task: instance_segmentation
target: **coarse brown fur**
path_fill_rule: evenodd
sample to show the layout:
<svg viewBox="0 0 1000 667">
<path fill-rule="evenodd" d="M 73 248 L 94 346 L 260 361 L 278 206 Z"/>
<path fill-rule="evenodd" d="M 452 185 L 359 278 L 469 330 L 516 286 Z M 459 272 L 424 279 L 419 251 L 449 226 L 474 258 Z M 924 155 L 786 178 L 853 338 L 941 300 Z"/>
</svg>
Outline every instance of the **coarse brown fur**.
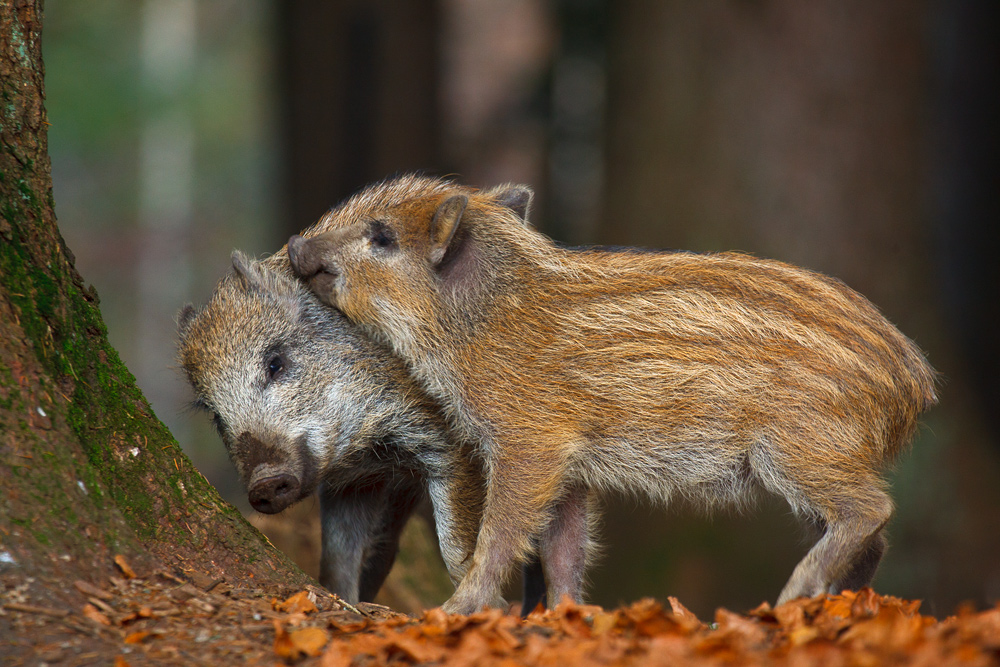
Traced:
<svg viewBox="0 0 1000 667">
<path fill-rule="evenodd" d="M 291 275 L 284 255 L 258 263 L 236 252 L 233 271 L 222 279 L 207 304 L 202 309 L 184 308 L 179 317 L 179 359 L 196 396 L 195 405 L 210 413 L 255 508 L 270 514 L 319 491 L 322 529 L 321 583 L 349 601 L 372 600 L 388 573 L 396 554 L 400 532 L 419 501 L 430 493 L 443 554 L 454 581 L 461 579 L 475 544 L 484 492 L 481 465 L 471 448 L 451 438 L 438 407 L 411 379 L 402 363 L 383 347 L 366 338 L 339 313 L 323 305 Z"/>
<path fill-rule="evenodd" d="M 825 533 L 792 574 L 777 601 L 869 583 L 886 545 L 881 531 L 893 511 L 880 471 L 911 439 L 920 413 L 936 402 L 934 373 L 919 350 L 865 299 L 837 280 L 783 263 L 735 253 L 707 254 L 563 249 L 522 223 L 531 191 L 518 185 L 480 191 L 439 180 L 409 176 L 371 186 L 331 213 L 305 239 L 293 237 L 288 246 L 293 268 L 319 296 L 393 348 L 407 363 L 415 378 L 443 405 L 454 427 L 479 444 L 487 463 L 487 498 L 472 566 L 445 609 L 466 614 L 493 600 L 514 562 L 525 558 L 537 538 L 544 565 L 562 563 L 563 575 L 548 578 L 550 599 L 581 596 L 582 576 L 566 577 L 566 563 L 582 573 L 589 547 L 593 497 L 610 490 L 643 496 L 663 505 L 680 496 L 708 509 L 724 505 L 745 507 L 761 489 L 786 498 L 795 513 L 820 526 Z"/>
</svg>

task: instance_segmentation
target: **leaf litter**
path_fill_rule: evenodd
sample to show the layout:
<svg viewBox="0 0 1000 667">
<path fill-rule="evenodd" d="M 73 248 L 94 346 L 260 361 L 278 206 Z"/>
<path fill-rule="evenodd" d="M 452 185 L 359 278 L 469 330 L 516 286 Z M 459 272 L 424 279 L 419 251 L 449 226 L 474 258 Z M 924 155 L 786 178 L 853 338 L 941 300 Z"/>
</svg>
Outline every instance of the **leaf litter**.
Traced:
<svg viewBox="0 0 1000 667">
<path fill-rule="evenodd" d="M 21 649 L 14 654 L 60 664 L 171 665 L 185 664 L 348 667 L 443 665 L 454 667 L 665 665 L 984 665 L 1000 665 L 1000 606 L 980 612 L 966 605 L 944 620 L 920 614 L 920 602 L 880 595 L 869 589 L 789 602 L 773 609 L 767 602 L 743 614 L 720 608 L 709 623 L 698 618 L 672 596 L 665 605 L 648 598 L 614 610 L 564 601 L 553 610 L 532 612 L 526 619 L 502 610 L 488 610 L 469 616 L 449 615 L 435 607 L 414 618 L 373 604 L 350 605 L 316 586 L 297 591 L 264 591 L 233 586 L 224 581 L 198 582 L 165 571 L 142 577 L 117 563 L 124 578 L 110 577 L 107 582 L 75 582 L 66 599 L 77 600 L 65 609 L 36 605 L 22 597 L 0 597 L 0 656 L 9 648 Z"/>
</svg>

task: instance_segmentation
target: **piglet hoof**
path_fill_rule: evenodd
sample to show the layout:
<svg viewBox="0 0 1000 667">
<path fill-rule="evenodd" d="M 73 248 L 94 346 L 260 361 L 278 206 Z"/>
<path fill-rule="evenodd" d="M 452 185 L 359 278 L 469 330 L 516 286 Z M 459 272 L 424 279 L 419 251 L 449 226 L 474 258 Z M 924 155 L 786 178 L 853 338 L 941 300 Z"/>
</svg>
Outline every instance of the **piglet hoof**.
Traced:
<svg viewBox="0 0 1000 667">
<path fill-rule="evenodd" d="M 825 587 L 819 586 L 800 586 L 792 587 L 788 584 L 778 597 L 775 607 L 790 601 L 801 598 L 811 598 L 826 593 Z"/>
<path fill-rule="evenodd" d="M 442 605 L 442 609 L 449 614 L 453 614 L 470 615 L 481 611 L 486 608 L 504 608 L 508 605 L 503 598 L 477 595 L 465 595 L 460 592 L 456 592 L 449 600 Z"/>
</svg>

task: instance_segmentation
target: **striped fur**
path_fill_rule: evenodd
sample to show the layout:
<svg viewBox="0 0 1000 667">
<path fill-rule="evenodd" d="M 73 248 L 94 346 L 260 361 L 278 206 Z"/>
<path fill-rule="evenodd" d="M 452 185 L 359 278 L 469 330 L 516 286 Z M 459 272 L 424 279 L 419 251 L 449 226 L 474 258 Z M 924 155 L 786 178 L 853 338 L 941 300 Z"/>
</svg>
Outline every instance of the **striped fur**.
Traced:
<svg viewBox="0 0 1000 667">
<path fill-rule="evenodd" d="M 880 473 L 913 437 L 918 415 L 936 402 L 935 375 L 918 348 L 886 320 L 870 302 L 837 280 L 787 264 L 736 253 L 704 254 L 561 248 L 526 225 L 511 201 L 523 201 L 527 188 L 512 185 L 480 191 L 439 180 L 410 176 L 372 186 L 330 213 L 315 230 L 288 243 L 292 267 L 316 293 L 400 354 L 419 383 L 443 405 L 454 429 L 478 443 L 487 464 L 486 505 L 472 566 L 445 609 L 468 613 L 493 600 L 514 563 L 527 557 L 538 539 L 543 563 L 573 561 L 578 570 L 586 565 L 593 520 L 587 517 L 594 498 L 611 490 L 636 495 L 664 505 L 682 497 L 708 510 L 721 506 L 746 507 L 761 490 L 784 497 L 796 514 L 823 527 L 824 535 L 797 567 L 777 600 L 868 584 L 886 546 L 881 532 L 893 509 Z M 549 599 L 581 596 L 582 575 L 549 581 Z"/>
</svg>

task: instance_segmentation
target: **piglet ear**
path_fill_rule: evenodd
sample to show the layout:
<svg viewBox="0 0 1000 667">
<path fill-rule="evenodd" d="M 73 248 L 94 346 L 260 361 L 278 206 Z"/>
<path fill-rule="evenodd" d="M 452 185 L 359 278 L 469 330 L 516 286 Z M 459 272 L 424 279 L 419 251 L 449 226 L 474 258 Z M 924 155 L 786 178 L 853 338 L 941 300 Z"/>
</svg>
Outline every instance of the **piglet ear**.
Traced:
<svg viewBox="0 0 1000 667">
<path fill-rule="evenodd" d="M 318 256 L 311 244 L 311 241 L 299 235 L 293 235 L 289 240 L 287 244 L 288 257 L 293 271 L 300 278 L 307 279 L 316 274 L 321 268 Z"/>
<path fill-rule="evenodd" d="M 253 260 L 244 253 L 239 250 L 234 250 L 231 255 L 231 260 L 233 268 L 237 275 L 241 277 L 246 282 L 252 284 L 255 282 L 255 274 L 252 269 L 253 264 Z"/>
<path fill-rule="evenodd" d="M 433 265 L 438 266 L 444 258 L 459 226 L 463 215 L 468 203 L 468 196 L 460 194 L 449 197 L 440 205 L 435 213 L 430 226 L 431 240 L 430 258 Z"/>
<path fill-rule="evenodd" d="M 238 250 L 234 250 L 231 256 L 231 260 L 234 271 L 237 277 L 241 279 L 244 289 L 251 291 L 265 292 L 270 289 L 270 283 L 263 267 L 259 261 L 248 255 Z"/>
<path fill-rule="evenodd" d="M 501 186 L 494 191 L 494 196 L 496 203 L 513 211 L 520 218 L 524 221 L 527 221 L 533 194 L 532 190 L 528 187 L 523 185 L 508 185 Z"/>
<path fill-rule="evenodd" d="M 187 304 L 181 308 L 176 317 L 178 337 L 182 340 L 186 336 L 191 324 L 197 313 L 194 307 L 190 304 Z"/>
</svg>

